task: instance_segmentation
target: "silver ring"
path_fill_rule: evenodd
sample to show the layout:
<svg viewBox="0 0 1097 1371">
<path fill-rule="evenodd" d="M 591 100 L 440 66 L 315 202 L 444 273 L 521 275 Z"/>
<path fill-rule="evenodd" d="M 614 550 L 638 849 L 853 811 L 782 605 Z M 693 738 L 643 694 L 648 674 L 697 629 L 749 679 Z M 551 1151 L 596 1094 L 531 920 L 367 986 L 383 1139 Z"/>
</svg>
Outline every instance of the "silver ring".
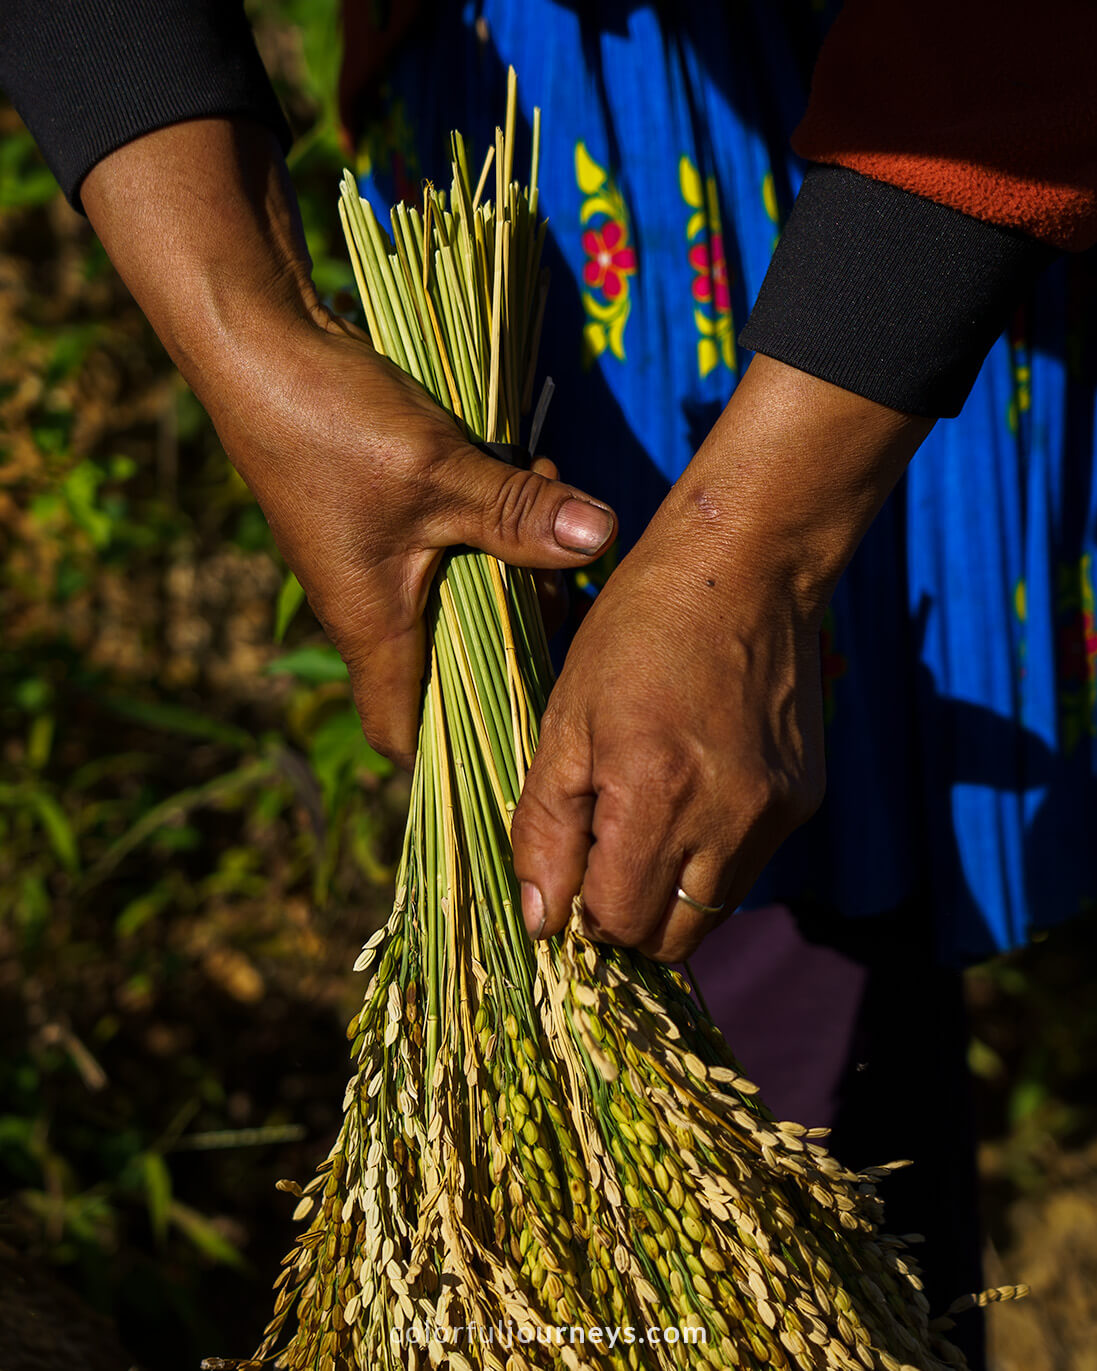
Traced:
<svg viewBox="0 0 1097 1371">
<path fill-rule="evenodd" d="M 723 912 L 726 905 L 722 904 L 717 906 L 707 905 L 692 897 L 680 886 L 676 890 L 677 898 L 698 912 L 707 915 L 715 915 Z"/>
</svg>

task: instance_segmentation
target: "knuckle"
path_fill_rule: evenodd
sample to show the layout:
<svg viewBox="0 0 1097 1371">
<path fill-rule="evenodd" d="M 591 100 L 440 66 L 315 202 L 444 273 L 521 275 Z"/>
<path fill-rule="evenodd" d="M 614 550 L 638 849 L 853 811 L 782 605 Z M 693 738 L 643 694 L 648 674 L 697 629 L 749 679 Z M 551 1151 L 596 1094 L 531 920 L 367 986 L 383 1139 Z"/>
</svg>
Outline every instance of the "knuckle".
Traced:
<svg viewBox="0 0 1097 1371">
<path fill-rule="evenodd" d="M 690 746 L 687 740 L 648 731 L 634 733 L 630 746 L 614 759 L 614 768 L 605 775 L 604 789 L 622 801 L 630 801 L 637 796 L 643 797 L 647 806 L 656 804 L 664 807 L 676 807 L 696 791 L 703 778 L 704 768 L 697 749 Z"/>
<path fill-rule="evenodd" d="M 511 820 L 511 839 L 515 854 L 516 873 L 520 876 L 524 873 L 518 870 L 519 865 L 531 850 L 545 846 L 549 840 L 553 825 L 549 810 L 539 796 L 530 796 L 524 792 Z"/>
<path fill-rule="evenodd" d="M 516 470 L 505 478 L 491 514 L 491 530 L 499 539 L 510 542 L 520 542 L 533 531 L 538 520 L 541 496 L 546 487 L 545 479 L 533 472 Z"/>
</svg>

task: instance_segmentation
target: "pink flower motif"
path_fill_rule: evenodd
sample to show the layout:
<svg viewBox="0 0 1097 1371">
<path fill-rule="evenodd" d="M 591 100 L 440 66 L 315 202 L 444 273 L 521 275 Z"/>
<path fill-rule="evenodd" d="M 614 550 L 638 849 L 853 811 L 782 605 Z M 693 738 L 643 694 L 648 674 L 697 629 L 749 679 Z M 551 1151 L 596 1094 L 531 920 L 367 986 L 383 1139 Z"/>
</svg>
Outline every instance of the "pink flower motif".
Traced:
<svg viewBox="0 0 1097 1371">
<path fill-rule="evenodd" d="M 718 312 L 725 313 L 730 310 L 731 302 L 728 271 L 721 233 L 713 233 L 708 243 L 700 243 L 691 248 L 688 255 L 690 264 L 698 274 L 692 282 L 692 294 L 700 304 L 714 303 Z"/>
<path fill-rule="evenodd" d="M 599 229 L 588 230 L 583 236 L 582 245 L 588 258 L 583 271 L 583 279 L 588 286 L 602 290 L 608 299 L 617 299 L 626 288 L 625 277 L 636 272 L 636 255 L 633 248 L 623 245 L 626 231 L 620 223 L 610 220 Z"/>
<path fill-rule="evenodd" d="M 1059 664 L 1062 675 L 1069 680 L 1086 681 L 1097 677 L 1097 625 L 1093 611 L 1086 610 L 1078 613 L 1059 629 Z"/>
</svg>

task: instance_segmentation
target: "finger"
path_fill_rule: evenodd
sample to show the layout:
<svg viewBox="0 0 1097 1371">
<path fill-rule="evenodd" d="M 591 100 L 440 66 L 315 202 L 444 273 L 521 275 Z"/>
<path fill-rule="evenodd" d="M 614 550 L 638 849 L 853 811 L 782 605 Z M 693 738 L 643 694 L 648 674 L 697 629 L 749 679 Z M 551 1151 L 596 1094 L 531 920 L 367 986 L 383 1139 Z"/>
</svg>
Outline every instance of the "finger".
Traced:
<svg viewBox="0 0 1097 1371">
<path fill-rule="evenodd" d="M 373 748 L 406 770 L 412 770 L 416 753 L 426 655 L 425 633 L 421 620 L 370 645 L 359 654 L 355 644 L 339 645 L 350 674 L 355 703 L 367 738 Z"/>
<path fill-rule="evenodd" d="M 656 783 L 604 788 L 599 792 L 592 825 L 595 840 L 589 854 L 583 886 L 584 917 L 593 936 L 630 946 L 640 945 L 652 935 L 662 919 L 675 877 L 683 861 L 683 848 L 676 834 L 674 807 Z"/>
<path fill-rule="evenodd" d="M 716 856 L 711 850 L 690 856 L 682 866 L 659 923 L 638 949 L 648 956 L 662 962 L 680 962 L 692 955 L 703 939 L 723 918 L 728 905 L 727 896 L 733 882 L 732 867 L 725 855 Z"/>
<path fill-rule="evenodd" d="M 468 445 L 459 455 L 446 458 L 434 467 L 435 491 L 424 532 L 438 547 L 464 541 L 513 565 L 542 568 L 584 565 L 604 550 L 616 533 L 616 519 L 609 507 L 575 488 L 534 470 L 517 469 Z"/>
<path fill-rule="evenodd" d="M 549 937 L 561 931 L 570 917 L 572 902 L 581 889 L 591 841 L 591 822 L 594 800 L 590 774 L 589 736 L 565 726 L 554 727 L 552 716 L 546 716 L 541 742 L 530 769 L 512 823 L 515 873 L 522 884 L 523 917 L 531 938 Z"/>
<path fill-rule="evenodd" d="M 550 480 L 555 481 L 559 479 L 559 469 L 552 460 L 542 456 L 537 456 L 531 462 L 530 469 L 536 473 Z"/>
</svg>

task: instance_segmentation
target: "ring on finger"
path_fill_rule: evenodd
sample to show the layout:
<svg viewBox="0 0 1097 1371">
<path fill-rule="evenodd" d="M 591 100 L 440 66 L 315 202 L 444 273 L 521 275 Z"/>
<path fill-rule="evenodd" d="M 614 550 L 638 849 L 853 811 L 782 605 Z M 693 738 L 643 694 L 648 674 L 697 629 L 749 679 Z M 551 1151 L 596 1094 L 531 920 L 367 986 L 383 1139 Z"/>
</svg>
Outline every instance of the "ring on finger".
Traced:
<svg viewBox="0 0 1097 1371">
<path fill-rule="evenodd" d="M 678 886 L 676 892 L 677 899 L 684 903 L 699 913 L 706 915 L 716 915 L 722 913 L 725 908 L 725 904 L 709 905 L 702 902 L 689 895 L 682 887 Z"/>
</svg>

